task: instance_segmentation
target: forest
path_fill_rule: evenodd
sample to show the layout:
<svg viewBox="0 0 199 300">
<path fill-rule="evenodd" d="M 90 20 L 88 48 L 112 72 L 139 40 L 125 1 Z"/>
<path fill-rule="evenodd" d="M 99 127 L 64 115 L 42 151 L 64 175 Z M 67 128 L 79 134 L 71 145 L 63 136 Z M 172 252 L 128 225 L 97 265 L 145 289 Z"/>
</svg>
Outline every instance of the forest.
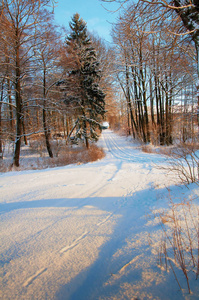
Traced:
<svg viewBox="0 0 199 300">
<path fill-rule="evenodd" d="M 88 31 L 85 20 L 77 13 L 71 16 L 71 22 L 61 29 L 53 20 L 53 9 L 54 1 L 48 0 L 35 1 L 27 0 L 2 0 L 0 8 L 1 29 L 0 42 L 0 158 L 2 164 L 6 148 L 10 148 L 13 154 L 13 165 L 18 167 L 20 163 L 20 152 L 23 144 L 39 149 L 45 147 L 47 155 L 51 158 L 58 155 L 60 146 L 66 145 L 65 152 L 69 145 L 83 143 L 87 149 L 97 140 L 102 129 L 102 122 L 106 121 L 110 124 L 110 128 L 124 133 L 145 144 L 168 146 L 176 143 L 190 146 L 195 149 L 198 143 L 199 70 L 198 66 L 199 48 L 199 6 L 196 0 L 150 1 L 118 1 L 120 5 L 119 15 L 112 27 L 112 44 L 108 43 L 98 36 Z M 101 2 L 114 2 L 114 0 L 105 0 Z"/>
</svg>

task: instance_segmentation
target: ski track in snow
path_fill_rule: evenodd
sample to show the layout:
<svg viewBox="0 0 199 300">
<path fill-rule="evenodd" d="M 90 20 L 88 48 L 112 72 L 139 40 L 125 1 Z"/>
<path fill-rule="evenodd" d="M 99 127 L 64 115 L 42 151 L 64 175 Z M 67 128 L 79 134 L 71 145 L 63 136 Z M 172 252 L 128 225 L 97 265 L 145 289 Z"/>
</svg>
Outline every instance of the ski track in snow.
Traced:
<svg viewBox="0 0 199 300">
<path fill-rule="evenodd" d="M 66 167 L 35 171 L 14 172 L 0 175 L 1 183 L 0 187 L 1 197 L 0 207 L 1 211 L 0 220 L 2 227 L 0 238 L 2 246 L 0 262 L 3 267 L 2 300 L 13 299 L 17 300 L 38 299 L 76 300 L 129 299 L 171 299 L 188 299 L 186 294 L 176 292 L 177 288 L 173 279 L 170 281 L 157 271 L 156 258 L 152 261 L 146 230 L 146 215 L 159 201 L 163 201 L 167 192 L 165 185 L 172 186 L 173 181 L 165 177 L 165 173 L 154 168 L 154 164 L 164 163 L 163 158 L 158 155 L 142 153 L 128 141 L 109 130 L 105 130 L 99 142 L 106 150 L 106 157 L 100 161 L 83 165 L 71 165 Z M 176 188 L 176 194 L 185 193 L 184 189 Z M 165 295 L 164 281 L 167 286 L 167 291 Z"/>
</svg>

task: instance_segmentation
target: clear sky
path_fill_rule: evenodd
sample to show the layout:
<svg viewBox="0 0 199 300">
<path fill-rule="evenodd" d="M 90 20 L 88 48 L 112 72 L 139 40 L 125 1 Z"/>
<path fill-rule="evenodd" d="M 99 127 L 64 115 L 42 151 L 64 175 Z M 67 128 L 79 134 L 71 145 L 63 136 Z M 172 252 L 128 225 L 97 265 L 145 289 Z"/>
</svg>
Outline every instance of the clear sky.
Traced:
<svg viewBox="0 0 199 300">
<path fill-rule="evenodd" d="M 95 32 L 102 38 L 110 42 L 111 41 L 110 32 L 112 24 L 109 24 L 114 22 L 119 12 L 114 12 L 118 9 L 118 4 L 114 3 L 104 3 L 99 0 L 59 0 L 55 8 L 55 20 L 59 25 L 63 25 L 67 28 L 69 28 L 69 23 L 72 17 L 75 13 L 79 13 L 81 18 L 87 23 L 87 27 L 90 32 Z"/>
</svg>

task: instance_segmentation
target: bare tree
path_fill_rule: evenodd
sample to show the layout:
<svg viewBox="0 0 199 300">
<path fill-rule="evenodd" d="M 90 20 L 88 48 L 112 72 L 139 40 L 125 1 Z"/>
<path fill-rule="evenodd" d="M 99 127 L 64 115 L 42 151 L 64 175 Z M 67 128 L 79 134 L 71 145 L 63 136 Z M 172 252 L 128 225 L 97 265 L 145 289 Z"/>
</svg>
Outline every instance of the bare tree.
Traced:
<svg viewBox="0 0 199 300">
<path fill-rule="evenodd" d="M 182 49 L 183 41 L 179 35 L 170 35 L 159 19 L 159 12 L 153 9 L 154 7 L 140 3 L 136 5 L 129 6 L 127 10 L 123 10 L 120 18 L 113 28 L 113 40 L 117 46 L 118 56 L 118 66 L 117 71 L 119 81 L 127 101 L 129 117 L 131 121 L 132 133 L 134 133 L 146 143 L 151 139 L 153 143 L 158 141 L 162 145 L 166 144 L 168 145 L 172 143 L 173 121 L 173 112 L 174 100 L 178 97 L 177 95 L 182 87 L 185 75 L 190 76 L 191 74 L 184 69 L 191 57 Z M 170 25 L 170 31 L 174 28 L 180 32 L 181 28 L 178 21 Z"/>
<path fill-rule="evenodd" d="M 58 67 L 59 61 L 60 48 L 62 44 L 60 37 L 56 30 L 50 22 L 50 20 L 45 20 L 45 25 L 44 23 L 37 27 L 38 32 L 38 36 L 35 41 L 36 47 L 34 47 L 34 60 L 36 67 L 36 75 L 34 84 L 40 92 L 41 96 L 42 112 L 42 120 L 46 146 L 49 155 L 52 159 L 53 155 L 52 149 L 50 143 L 50 130 L 48 118 L 48 114 L 50 111 L 59 110 L 58 102 L 59 96 L 56 101 L 57 91 L 56 85 L 62 75 L 62 68 Z"/>
<path fill-rule="evenodd" d="M 195 46 L 196 63 L 197 67 L 197 73 L 198 79 L 195 83 L 196 88 L 197 92 L 197 97 L 198 113 L 197 111 L 198 124 L 199 126 L 199 28 L 198 30 L 199 22 L 199 7 L 198 0 L 171 0 L 173 1 L 165 0 L 156 0 L 158 1 L 150 0 L 142 0 L 138 1 L 138 5 L 141 2 L 145 3 L 150 6 L 158 10 L 159 16 L 161 16 L 161 23 L 164 19 L 164 25 L 168 31 L 172 35 L 177 35 L 182 37 L 185 36 L 189 36 L 193 42 Z M 176 14 L 182 22 L 184 28 L 181 32 L 174 30 L 176 29 L 171 30 L 169 25 L 173 22 L 176 23 Z M 109 3 L 116 2 L 120 4 L 120 8 L 123 8 L 130 0 L 102 0 L 100 1 Z"/>
<path fill-rule="evenodd" d="M 15 166 L 19 166 L 19 162 L 21 142 L 23 121 L 24 116 L 23 113 L 23 99 L 22 86 L 24 81 L 29 73 L 29 63 L 32 57 L 33 42 L 35 39 L 36 30 L 35 29 L 38 23 L 42 22 L 41 15 L 41 10 L 45 8 L 46 5 L 50 3 L 50 0 L 36 1 L 25 0 L 15 1 L 4 0 L 2 3 L 2 14 L 6 17 L 2 19 L 2 26 L 5 28 L 3 42 L 6 46 L 8 50 L 9 63 L 13 70 L 12 78 L 11 79 L 14 85 L 15 94 L 16 112 L 16 135 L 14 157 L 13 162 Z"/>
</svg>

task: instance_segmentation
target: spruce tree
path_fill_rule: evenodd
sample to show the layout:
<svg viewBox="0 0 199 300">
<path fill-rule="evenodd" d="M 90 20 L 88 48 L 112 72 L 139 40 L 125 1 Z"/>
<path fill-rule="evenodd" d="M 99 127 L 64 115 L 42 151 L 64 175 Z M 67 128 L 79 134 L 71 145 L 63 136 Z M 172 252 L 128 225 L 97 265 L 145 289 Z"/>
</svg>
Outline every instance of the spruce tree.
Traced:
<svg viewBox="0 0 199 300">
<path fill-rule="evenodd" d="M 73 101 L 73 105 L 75 106 L 77 118 L 76 125 L 76 136 L 86 139 L 85 140 L 87 148 L 89 147 L 89 140 L 98 140 L 96 129 L 100 128 L 102 119 L 105 113 L 105 95 L 99 86 L 100 78 L 100 74 L 99 63 L 96 56 L 96 52 L 88 35 L 86 24 L 80 17 L 77 12 L 73 17 L 69 25 L 70 25 L 71 32 L 66 39 L 66 44 L 67 52 L 70 57 L 71 63 L 71 67 L 68 73 L 68 78 L 69 82 L 72 82 L 71 87 L 73 87 L 68 94 L 67 102 Z"/>
</svg>

